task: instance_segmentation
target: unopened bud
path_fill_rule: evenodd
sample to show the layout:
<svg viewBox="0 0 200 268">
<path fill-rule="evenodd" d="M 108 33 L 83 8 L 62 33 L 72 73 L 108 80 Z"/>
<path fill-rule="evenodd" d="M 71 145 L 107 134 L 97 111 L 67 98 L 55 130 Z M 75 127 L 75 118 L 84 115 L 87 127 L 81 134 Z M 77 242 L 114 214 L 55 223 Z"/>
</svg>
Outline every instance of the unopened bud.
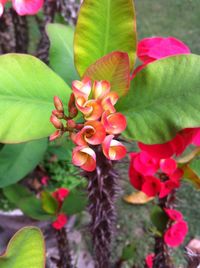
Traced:
<svg viewBox="0 0 200 268">
<path fill-rule="evenodd" d="M 60 130 L 56 130 L 51 136 L 50 134 L 49 141 L 53 141 L 58 138 L 61 137 L 62 134 Z"/>
<path fill-rule="evenodd" d="M 68 120 L 67 123 L 67 127 L 69 130 L 73 130 L 76 126 L 76 124 L 74 120 Z"/>
<path fill-rule="evenodd" d="M 84 124 L 76 124 L 76 128 L 77 130 L 81 130 L 84 126 Z"/>
<path fill-rule="evenodd" d="M 69 117 L 71 118 L 75 118 L 76 117 L 78 113 L 78 109 L 74 106 L 73 108 L 72 106 L 69 112 Z"/>
<path fill-rule="evenodd" d="M 50 118 L 51 123 L 53 124 L 55 128 L 59 129 L 63 128 L 63 124 L 62 123 L 56 116 L 52 114 Z"/>
<path fill-rule="evenodd" d="M 63 104 L 59 97 L 57 96 L 55 96 L 54 99 L 54 105 L 56 109 L 60 112 L 64 112 L 64 109 Z"/>
<path fill-rule="evenodd" d="M 58 118 L 58 119 L 62 119 L 64 116 L 63 112 L 61 112 L 57 110 L 53 110 L 52 113 L 52 114 Z"/>
</svg>

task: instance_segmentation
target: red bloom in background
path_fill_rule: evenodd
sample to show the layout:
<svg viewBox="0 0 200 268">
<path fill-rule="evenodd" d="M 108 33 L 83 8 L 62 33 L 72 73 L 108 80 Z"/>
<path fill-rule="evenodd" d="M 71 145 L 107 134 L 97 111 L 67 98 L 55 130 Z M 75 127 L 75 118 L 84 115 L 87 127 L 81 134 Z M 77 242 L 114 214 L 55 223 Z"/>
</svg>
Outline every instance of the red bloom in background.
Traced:
<svg viewBox="0 0 200 268">
<path fill-rule="evenodd" d="M 180 221 L 174 224 L 166 231 L 164 235 L 164 239 L 165 243 L 171 247 L 177 247 L 181 244 L 182 244 L 188 231 L 188 226 L 186 222 L 184 221 Z"/>
<path fill-rule="evenodd" d="M 137 73 L 143 69 L 146 65 L 154 61 L 170 56 L 182 54 L 189 54 L 191 53 L 189 47 L 188 47 L 181 41 L 173 37 L 153 37 L 149 38 L 145 38 L 141 40 L 138 44 L 137 51 L 137 55 L 139 59 L 143 62 L 143 64 L 136 68 L 131 78 L 133 79 Z"/>
<path fill-rule="evenodd" d="M 181 212 L 174 209 L 164 209 L 164 210 L 168 216 L 172 221 L 181 221 L 183 220 L 183 216 Z"/>
<path fill-rule="evenodd" d="M 153 268 L 153 259 L 155 255 L 156 254 L 152 253 L 148 255 L 147 255 L 145 259 L 146 264 L 148 268 Z"/>
<path fill-rule="evenodd" d="M 142 184 L 142 189 L 141 189 L 144 193 L 150 197 L 156 196 L 160 192 L 161 188 L 161 183 L 159 179 L 155 177 L 151 176 L 146 176 L 145 179 L 145 181 L 143 185 Z"/>
<path fill-rule="evenodd" d="M 54 192 L 53 193 L 53 197 L 59 202 L 63 202 L 65 198 L 69 195 L 69 189 L 65 188 L 60 188 Z"/>
<path fill-rule="evenodd" d="M 59 230 L 63 228 L 67 222 L 67 218 L 65 214 L 59 214 L 56 220 L 56 221 L 53 222 L 52 225 L 54 229 Z"/>
<path fill-rule="evenodd" d="M 136 155 L 134 160 L 133 165 L 136 171 L 141 173 L 141 174 L 145 176 L 148 175 L 154 175 L 157 171 L 159 167 L 159 161 L 156 159 L 151 157 L 148 153 L 144 152 L 141 152 Z"/>
</svg>

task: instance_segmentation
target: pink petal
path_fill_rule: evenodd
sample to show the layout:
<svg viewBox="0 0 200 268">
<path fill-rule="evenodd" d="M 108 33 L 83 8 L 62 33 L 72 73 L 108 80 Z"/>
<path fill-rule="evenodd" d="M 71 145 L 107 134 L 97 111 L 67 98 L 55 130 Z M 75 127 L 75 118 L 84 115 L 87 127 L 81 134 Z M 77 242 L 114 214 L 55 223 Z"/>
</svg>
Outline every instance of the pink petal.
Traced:
<svg viewBox="0 0 200 268">
<path fill-rule="evenodd" d="M 112 134 L 118 134 L 122 133 L 125 129 L 127 124 L 126 119 L 124 115 L 120 113 L 116 113 L 110 114 L 107 111 L 103 113 L 102 118 L 102 123 L 105 128 L 107 133 Z"/>
<path fill-rule="evenodd" d="M 174 173 L 177 167 L 177 164 L 175 160 L 171 158 L 167 158 L 169 159 L 161 159 L 160 163 L 160 167 L 162 171 L 168 175 L 170 175 Z"/>
<path fill-rule="evenodd" d="M 111 160 L 119 160 L 125 157 L 127 151 L 124 145 L 118 141 L 113 139 L 114 137 L 114 135 L 108 135 L 103 142 L 102 145 L 103 152 L 106 157 Z"/>
<path fill-rule="evenodd" d="M 173 191 L 171 190 L 175 190 L 174 189 L 179 187 L 180 185 L 181 184 L 177 181 L 176 183 L 176 181 L 168 180 L 168 181 L 161 183 L 161 188 L 159 196 L 159 198 L 163 198 L 165 197 Z"/>
<path fill-rule="evenodd" d="M 86 77 L 81 81 L 76 80 L 72 82 L 72 89 L 75 96 L 75 98 L 82 97 L 86 100 L 88 100 L 89 95 L 90 95 L 92 84 L 91 85 L 91 80 L 87 77 Z"/>
<path fill-rule="evenodd" d="M 146 176 L 145 179 L 145 181 L 143 185 L 142 184 L 142 189 L 141 189 L 144 193 L 150 197 L 155 196 L 159 193 L 161 188 L 161 184 L 160 180 L 155 177 L 151 176 Z"/>
<path fill-rule="evenodd" d="M 13 6 L 17 13 L 22 16 L 25 15 L 33 15 L 35 14 L 42 8 L 43 4 L 43 0 L 12 0 Z"/>
<path fill-rule="evenodd" d="M 105 97 L 110 91 L 110 82 L 104 80 L 102 81 L 94 81 L 93 87 L 92 90 L 93 98 L 96 99 L 101 99 Z"/>
<path fill-rule="evenodd" d="M 182 244 L 188 231 L 188 226 L 186 222 L 185 221 L 181 221 L 174 224 L 165 232 L 164 236 L 164 240 L 167 245 L 171 247 L 177 247 L 181 244 Z"/>
<path fill-rule="evenodd" d="M 75 147 L 72 154 L 72 161 L 74 165 L 78 166 L 87 171 L 93 171 L 96 167 L 96 156 L 94 151 L 90 148 L 86 146 L 77 146 L 79 147 Z"/>
<path fill-rule="evenodd" d="M 135 169 L 139 172 L 145 176 L 150 175 L 154 175 L 157 171 L 159 167 L 159 161 L 156 159 L 151 157 L 148 153 L 144 152 L 140 152 L 135 158 L 134 164 L 133 164 Z"/>
</svg>

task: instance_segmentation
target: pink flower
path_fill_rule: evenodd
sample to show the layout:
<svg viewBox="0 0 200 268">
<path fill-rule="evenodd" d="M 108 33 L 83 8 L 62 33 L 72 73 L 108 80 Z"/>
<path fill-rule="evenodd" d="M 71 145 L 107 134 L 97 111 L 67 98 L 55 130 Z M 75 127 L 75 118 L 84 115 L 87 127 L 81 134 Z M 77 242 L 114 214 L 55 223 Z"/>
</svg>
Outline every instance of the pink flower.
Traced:
<svg viewBox="0 0 200 268">
<path fill-rule="evenodd" d="M 181 212 L 174 209 L 169 209 L 165 208 L 164 210 L 168 216 L 172 221 L 181 221 L 183 220 L 183 216 Z"/>
<path fill-rule="evenodd" d="M 148 268 L 153 268 L 153 259 L 155 255 L 156 254 L 152 253 L 148 255 L 147 255 L 145 259 L 146 264 Z"/>
<path fill-rule="evenodd" d="M 62 202 L 63 202 L 65 198 L 69 195 L 69 189 L 65 188 L 60 188 L 58 189 L 52 194 L 57 201 Z"/>
<path fill-rule="evenodd" d="M 155 177 L 151 176 L 146 176 L 145 179 L 144 184 L 143 182 L 142 188 L 141 190 L 147 195 L 150 197 L 157 196 L 155 195 L 159 194 L 161 188 L 161 184 L 160 180 Z"/>
<path fill-rule="evenodd" d="M 180 221 L 174 224 L 165 232 L 164 236 L 164 240 L 167 245 L 171 247 L 177 247 L 181 244 L 182 244 L 188 231 L 188 226 L 186 222 L 184 221 Z"/>
<path fill-rule="evenodd" d="M 51 179 L 47 176 L 43 176 L 41 179 L 41 184 L 45 186 L 48 185 L 48 180 Z"/>
<path fill-rule="evenodd" d="M 154 175 L 158 169 L 159 167 L 159 161 L 157 159 L 153 158 L 147 153 L 142 151 L 136 155 L 134 160 L 133 165 L 136 171 L 144 175 L 145 176 L 150 175 Z"/>
<path fill-rule="evenodd" d="M 129 172 L 129 176 L 130 182 L 135 189 L 140 190 L 141 190 L 142 186 L 144 182 L 144 176 L 135 170 L 134 165 L 135 158 L 137 154 L 138 153 L 130 153 L 130 159 Z"/>
<path fill-rule="evenodd" d="M 114 134 L 114 135 L 122 133 L 125 129 L 127 124 L 126 119 L 126 118 L 123 114 L 119 113 L 113 113 L 111 114 L 107 111 L 105 111 L 102 115 L 102 117 L 101 121 L 105 129 L 108 134 Z"/>
<path fill-rule="evenodd" d="M 8 0 L 0 0 L 0 18 L 2 15 L 4 10 L 4 6 L 7 1 Z"/>
<path fill-rule="evenodd" d="M 56 220 L 56 221 L 53 222 L 52 225 L 54 229 L 59 230 L 63 228 L 67 222 L 67 218 L 65 214 L 62 214 L 58 215 L 58 216 Z"/>
<path fill-rule="evenodd" d="M 85 170 L 90 172 L 95 170 L 96 166 L 96 155 L 94 151 L 90 148 L 86 146 L 78 146 L 73 149 L 72 157 L 72 161 L 74 165 L 78 166 Z"/>
<path fill-rule="evenodd" d="M 148 64 L 156 60 L 157 60 L 170 56 L 181 54 L 187 54 L 191 53 L 189 48 L 181 41 L 173 37 L 166 37 L 168 38 L 160 37 L 153 37 L 149 38 L 145 38 L 141 40 L 138 44 L 137 53 L 138 58 L 144 63 L 138 67 L 134 72 L 132 76 L 132 80 L 134 78 L 136 74 L 140 71 Z"/>
</svg>

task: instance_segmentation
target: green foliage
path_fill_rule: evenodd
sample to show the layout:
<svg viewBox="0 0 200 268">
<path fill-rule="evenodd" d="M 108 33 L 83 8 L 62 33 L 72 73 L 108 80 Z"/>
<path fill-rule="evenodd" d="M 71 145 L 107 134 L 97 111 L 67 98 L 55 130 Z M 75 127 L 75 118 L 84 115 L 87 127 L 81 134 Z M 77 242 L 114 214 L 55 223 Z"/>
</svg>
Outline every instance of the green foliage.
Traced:
<svg viewBox="0 0 200 268">
<path fill-rule="evenodd" d="M 75 58 L 75 65 L 81 77 L 87 68 L 93 63 L 110 52 L 117 51 L 127 52 L 129 55 L 131 66 L 133 68 L 135 58 L 136 42 L 135 14 L 132 0 L 103 0 L 99 1 L 93 0 L 85 0 L 80 9 L 79 15 L 75 32 L 74 46 Z"/>
<path fill-rule="evenodd" d="M 65 26 L 61 24 L 53 23 L 55 24 L 48 24 L 46 28 L 47 33 L 50 40 L 50 49 L 49 53 L 50 65 L 55 72 L 62 77 L 64 81 L 66 81 L 70 86 L 72 82 L 72 81 L 77 79 L 78 81 L 79 77 L 75 68 L 74 63 L 73 44 L 74 34 L 74 30 L 73 28 L 69 26 Z"/>
<path fill-rule="evenodd" d="M 121 258 L 123 261 L 127 261 L 134 258 L 136 253 L 136 249 L 137 249 L 135 244 L 133 243 L 131 244 L 126 245 L 123 249 Z"/>
<path fill-rule="evenodd" d="M 45 137 L 49 135 L 55 130 L 49 120 L 51 112 L 54 108 L 53 103 L 53 96 L 58 95 L 67 104 L 71 91 L 65 82 L 43 63 L 35 57 L 29 55 L 7 54 L 0 57 L 0 71 L 1 75 L 0 92 L 0 120 L 1 124 L 0 133 L 0 141 L 4 143 L 17 143 Z"/>
<path fill-rule="evenodd" d="M 49 192 L 45 191 L 44 190 L 41 194 L 41 198 L 42 206 L 43 210 L 48 213 L 51 214 L 55 215 L 58 209 L 58 203 L 52 196 Z"/>
<path fill-rule="evenodd" d="M 85 209 L 87 204 L 87 198 L 86 194 L 80 191 L 71 191 L 68 196 L 64 201 L 62 206 L 61 211 L 68 215 L 71 215 L 79 213 Z"/>
<path fill-rule="evenodd" d="M 43 140 L 33 141 L 26 143 L 9 145 L 5 145 L 0 152 L 0 187 L 5 187 L 11 184 L 15 183 L 26 176 L 29 172 L 33 170 L 36 166 L 42 159 L 47 148 L 47 139 L 41 139 Z"/>
<path fill-rule="evenodd" d="M 127 53 L 117 52 L 113 52 L 109 54 L 98 60 L 87 69 L 84 75 L 84 76 L 89 77 L 94 81 L 95 80 L 99 81 L 104 80 L 108 80 L 111 84 L 111 90 L 117 92 L 119 96 L 125 95 L 127 92 L 129 88 L 130 84 L 130 70 L 128 54 Z"/>
<path fill-rule="evenodd" d="M 151 213 L 150 217 L 152 222 L 159 232 L 164 233 L 162 232 L 166 229 L 167 221 L 168 223 L 168 218 L 165 212 L 158 206 L 154 206 L 151 211 Z"/>
<path fill-rule="evenodd" d="M 124 134 L 127 138 L 138 140 L 148 144 L 161 143 L 171 139 L 178 130 L 189 127 L 196 127 L 200 125 L 200 114 L 199 110 L 200 96 L 200 85 L 199 81 L 200 71 L 200 56 L 194 55 L 181 55 L 160 60 L 150 64 L 143 70 L 132 80 L 131 87 L 128 94 L 120 100 L 116 110 L 123 112 L 127 119 L 127 128 Z"/>
<path fill-rule="evenodd" d="M 45 266 L 45 248 L 44 239 L 40 229 L 39 229 L 35 227 L 25 227 L 20 230 L 13 236 L 8 245 L 6 251 L 3 255 L 0 256 L 0 267 L 3 268 L 44 268 Z"/>
<path fill-rule="evenodd" d="M 7 197 L 9 201 L 16 205 L 16 207 L 17 207 L 23 211 L 23 213 L 31 218 L 38 220 L 51 220 L 55 218 L 50 215 L 43 210 L 41 200 L 36 198 L 34 194 L 33 194 L 29 191 L 23 186 L 18 184 L 14 184 L 16 185 L 9 186 L 3 189 L 3 194 Z"/>
</svg>

